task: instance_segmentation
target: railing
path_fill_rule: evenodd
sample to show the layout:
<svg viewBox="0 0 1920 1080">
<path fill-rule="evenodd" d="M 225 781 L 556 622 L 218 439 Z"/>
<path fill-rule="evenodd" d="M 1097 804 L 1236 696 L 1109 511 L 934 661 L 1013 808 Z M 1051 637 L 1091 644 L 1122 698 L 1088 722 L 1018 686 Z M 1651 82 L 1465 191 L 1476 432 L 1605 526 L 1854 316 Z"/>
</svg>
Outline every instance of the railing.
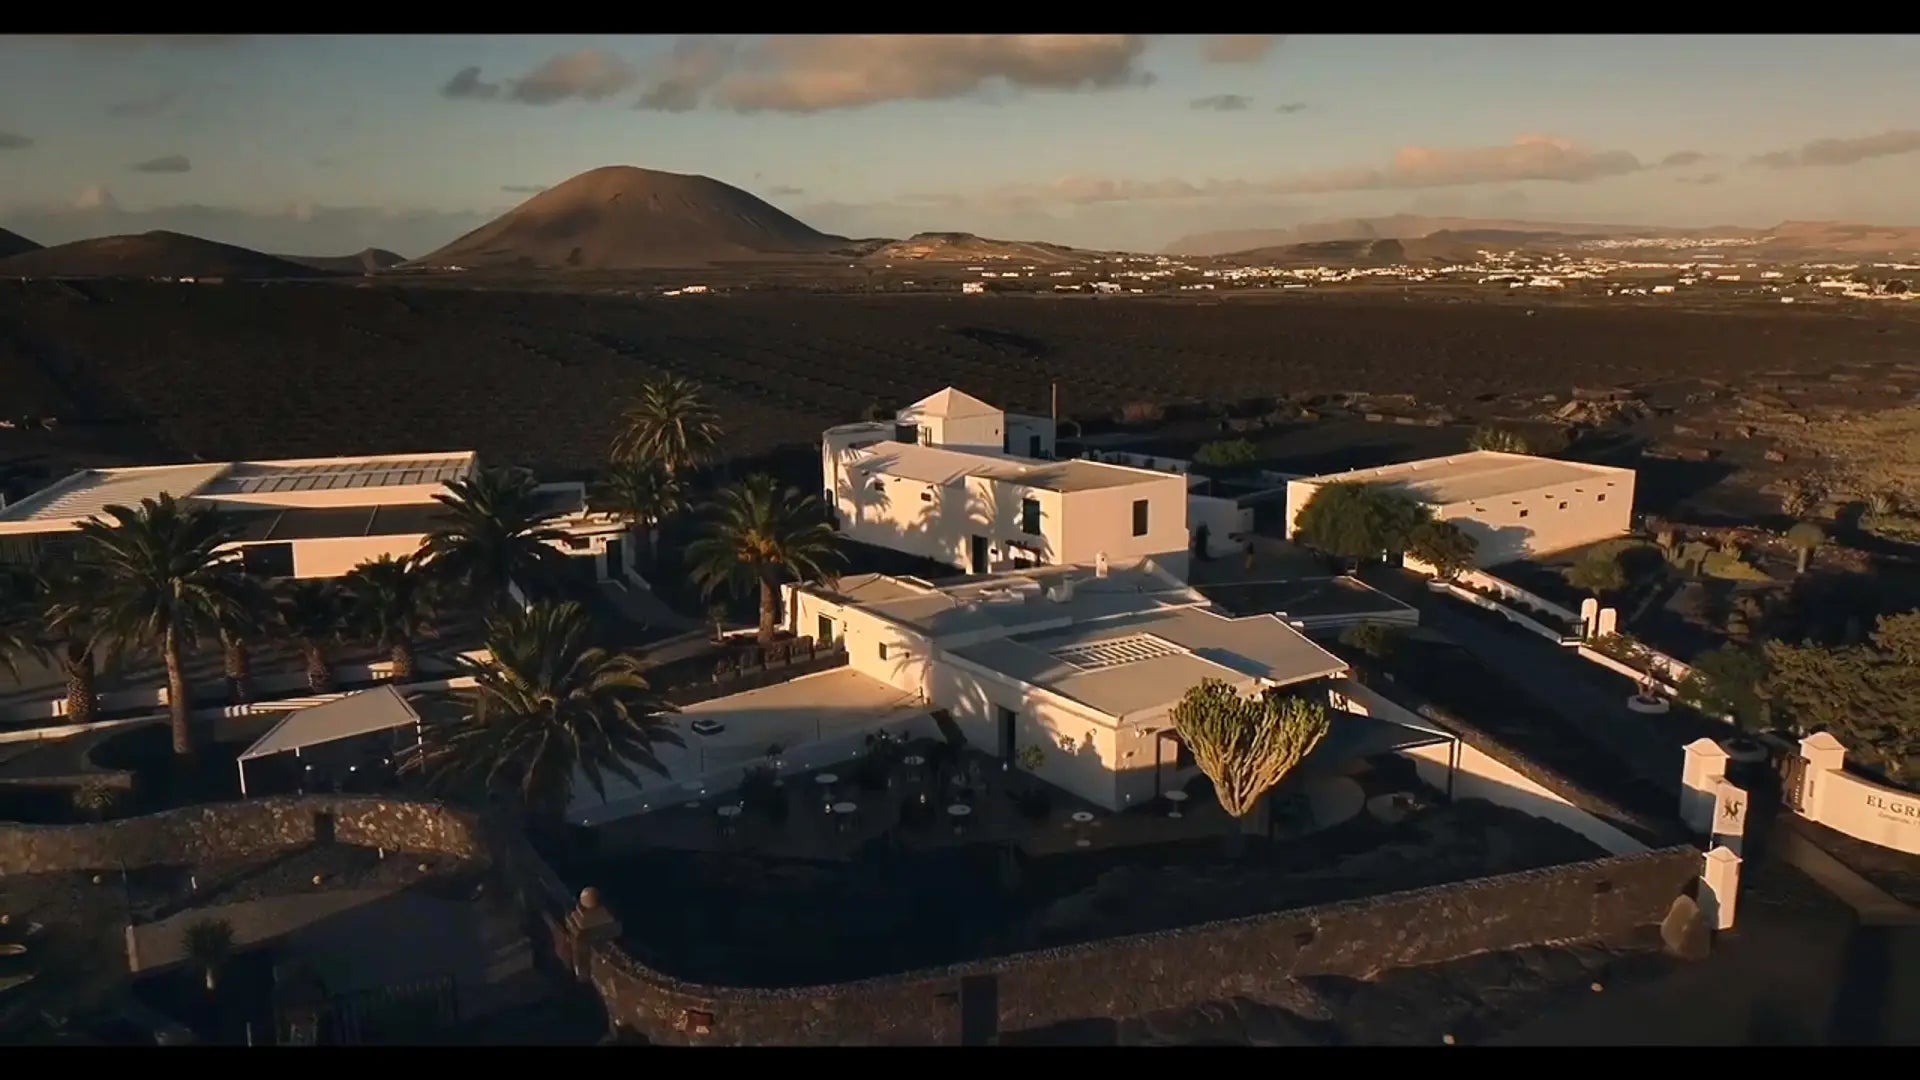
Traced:
<svg viewBox="0 0 1920 1080">
<path fill-rule="evenodd" d="M 714 699 L 782 683 L 803 676 L 839 668 L 849 663 L 849 657 L 843 642 L 817 652 L 810 659 L 775 661 L 763 668 L 739 670 L 739 674 L 722 679 L 684 684 L 666 691 L 664 696 L 672 704 L 683 707 Z"/>
</svg>

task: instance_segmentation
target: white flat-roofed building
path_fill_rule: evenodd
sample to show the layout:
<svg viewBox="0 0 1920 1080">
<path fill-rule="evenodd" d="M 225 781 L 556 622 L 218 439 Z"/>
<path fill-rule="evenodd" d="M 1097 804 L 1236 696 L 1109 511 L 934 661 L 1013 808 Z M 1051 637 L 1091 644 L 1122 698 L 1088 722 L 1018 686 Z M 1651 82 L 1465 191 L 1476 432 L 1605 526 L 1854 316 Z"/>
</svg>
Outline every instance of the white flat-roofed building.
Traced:
<svg viewBox="0 0 1920 1080">
<path fill-rule="evenodd" d="M 1194 776 L 1194 765 L 1172 737 L 1170 712 L 1191 685 L 1217 678 L 1245 691 L 1311 684 L 1346 675 L 1347 665 L 1276 616 L 1230 617 L 1166 572 L 1144 563 L 1099 574 L 1084 568 L 1050 567 L 970 579 L 941 587 L 916 579 L 873 575 L 849 576 L 833 586 L 786 586 L 786 617 L 793 633 L 844 643 L 853 673 L 911 696 L 926 709 L 944 711 L 972 745 L 1016 769 L 1034 746 L 1041 750 L 1037 776 L 1099 806 L 1117 810 L 1142 803 Z"/>
<path fill-rule="evenodd" d="M 1474 452 L 1294 480 L 1287 484 L 1287 537 L 1292 538 L 1300 511 L 1320 488 L 1339 483 L 1378 484 L 1401 491 L 1429 507 L 1437 518 L 1453 522 L 1478 541 L 1476 561 L 1484 566 L 1553 553 L 1627 534 L 1631 528 L 1636 473 L 1629 469 L 1492 451 Z"/>
<path fill-rule="evenodd" d="M 894 421 L 840 425 L 824 433 L 822 451 L 826 496 L 840 531 L 848 539 L 946 563 L 975 574 L 1035 565 L 1093 564 L 1102 556 L 1119 563 L 1150 557 L 1183 574 L 1189 545 L 1186 481 L 1166 474 L 1081 460 L 1047 461 L 1054 448 L 1051 420 L 1005 413 L 950 387 L 900 411 Z"/>
<path fill-rule="evenodd" d="M 328 578 L 342 576 L 361 563 L 384 555 L 405 556 L 414 553 L 437 522 L 446 485 L 472 476 L 480 466 L 473 451 L 232 462 L 81 470 L 0 510 L 0 558 L 25 559 L 40 545 L 61 542 L 85 521 L 100 518 L 108 506 L 134 507 L 163 495 L 215 508 L 235 521 L 239 537 L 228 547 L 239 551 L 248 571 L 265 577 Z M 570 555 L 596 559 L 596 578 L 625 577 L 632 566 L 624 525 L 588 510 L 582 484 L 543 484 L 539 494 L 555 525 L 566 533 L 563 550 Z"/>
</svg>

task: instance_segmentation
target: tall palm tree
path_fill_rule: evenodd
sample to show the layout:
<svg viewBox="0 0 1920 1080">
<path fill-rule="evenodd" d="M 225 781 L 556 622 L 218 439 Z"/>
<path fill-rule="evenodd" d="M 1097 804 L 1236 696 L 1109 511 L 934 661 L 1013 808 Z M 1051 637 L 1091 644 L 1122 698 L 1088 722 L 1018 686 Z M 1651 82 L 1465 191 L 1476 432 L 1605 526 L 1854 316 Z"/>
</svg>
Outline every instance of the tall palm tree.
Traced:
<svg viewBox="0 0 1920 1080">
<path fill-rule="evenodd" d="M 673 710 L 651 692 L 636 654 L 609 651 L 592 643 L 593 623 L 580 604 L 539 602 L 524 610 L 501 612 L 487 622 L 488 661 L 462 660 L 462 666 L 478 680 L 476 690 L 462 698 L 459 715 L 424 724 L 421 743 L 402 756 L 402 770 L 423 772 L 430 785 L 445 791 L 516 796 L 537 819 L 557 822 L 569 803 L 576 771 L 604 798 L 607 773 L 639 785 L 636 766 L 666 777 L 669 772 L 653 752 L 657 744 L 684 745 L 663 714 Z"/>
<path fill-rule="evenodd" d="M 237 573 L 232 573 L 233 604 L 217 614 L 215 624 L 223 654 L 223 666 L 230 704 L 244 704 L 254 699 L 254 691 L 251 664 L 252 646 L 265 636 L 272 615 L 270 595 L 259 580 Z"/>
<path fill-rule="evenodd" d="M 435 527 L 426 538 L 421 552 L 424 568 L 446 584 L 466 590 L 480 611 L 490 610 L 509 601 L 509 584 L 516 584 L 530 596 L 545 595 L 562 577 L 565 557 L 553 544 L 561 541 L 565 534 L 545 524 L 550 516 L 540 509 L 533 475 L 520 469 L 489 469 L 448 485 L 448 491 L 434 497 L 444 508 Z"/>
<path fill-rule="evenodd" d="M 42 556 L 30 565 L 7 568 L 0 590 L 0 663 L 17 676 L 17 659 L 23 656 L 42 658 L 56 667 L 66 680 L 66 719 L 75 724 L 90 723 L 97 717 L 96 654 L 105 642 L 95 626 L 90 605 L 72 602 L 86 594 L 86 569 L 73 555 Z"/>
<path fill-rule="evenodd" d="M 435 605 L 433 583 L 414 559 L 385 555 L 360 564 L 342 580 L 348 596 L 347 621 L 355 633 L 388 652 L 393 665 L 392 678 L 397 681 L 412 678 L 417 666 L 416 645 L 432 633 Z"/>
<path fill-rule="evenodd" d="M 706 534 L 688 546 L 686 557 L 694 579 L 708 596 L 723 586 L 742 593 L 758 586 L 760 603 L 758 639 L 763 645 L 773 641 L 779 617 L 779 586 L 783 580 L 827 581 L 846 560 L 837 535 L 818 498 L 778 484 L 769 476 L 758 474 L 721 490 L 703 510 L 708 518 Z"/>
<path fill-rule="evenodd" d="M 165 664 L 174 754 L 190 759 L 198 748 L 191 720 L 191 699 L 185 671 L 185 651 L 244 604 L 242 590 L 220 547 L 234 538 L 237 528 L 212 508 L 183 503 L 164 493 L 157 499 L 143 500 L 138 510 L 116 505 L 105 508 L 102 516 L 79 524 L 85 561 L 98 568 L 93 595 L 77 598 L 68 607 L 85 607 L 95 613 L 100 627 L 118 641 L 157 647 Z"/>
<path fill-rule="evenodd" d="M 274 614 L 278 628 L 299 648 L 304 660 L 309 688 L 316 693 L 328 693 L 334 689 L 334 677 L 327 647 L 340 637 L 344 628 L 345 609 L 338 588 L 330 583 L 313 579 L 288 581 L 279 589 Z"/>
<path fill-rule="evenodd" d="M 654 557 L 656 531 L 661 523 L 685 507 L 684 489 L 675 473 L 657 460 L 613 461 L 606 475 L 592 492 L 592 503 L 595 509 L 618 516 L 631 529 L 638 529 L 643 539 L 645 553 L 650 566 Z"/>
<path fill-rule="evenodd" d="M 717 412 L 707 403 L 698 385 L 678 376 L 665 376 L 643 384 L 639 395 L 623 414 L 620 431 L 612 444 L 611 457 L 618 461 L 657 461 L 676 475 L 701 463 L 710 455 L 722 432 Z"/>
</svg>

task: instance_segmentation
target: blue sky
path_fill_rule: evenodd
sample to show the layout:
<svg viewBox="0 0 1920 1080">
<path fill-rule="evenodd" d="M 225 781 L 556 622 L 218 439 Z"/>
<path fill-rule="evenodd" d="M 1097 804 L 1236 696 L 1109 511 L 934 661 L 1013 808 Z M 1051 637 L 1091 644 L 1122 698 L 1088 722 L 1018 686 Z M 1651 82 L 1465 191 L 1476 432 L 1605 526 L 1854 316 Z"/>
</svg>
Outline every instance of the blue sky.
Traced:
<svg viewBox="0 0 1920 1080">
<path fill-rule="evenodd" d="M 861 237 L 941 229 L 1105 247 L 1155 249 L 1187 233 L 1397 212 L 1700 226 L 1817 218 L 1920 225 L 1920 37 L 1263 36 L 819 37 L 796 38 L 446 37 L 0 38 L 0 224 L 47 244 L 105 233 L 170 227 L 270 250 L 326 254 L 375 244 L 418 256 L 545 187 L 592 167 L 615 163 L 706 174 L 756 192 L 820 228 Z"/>
</svg>

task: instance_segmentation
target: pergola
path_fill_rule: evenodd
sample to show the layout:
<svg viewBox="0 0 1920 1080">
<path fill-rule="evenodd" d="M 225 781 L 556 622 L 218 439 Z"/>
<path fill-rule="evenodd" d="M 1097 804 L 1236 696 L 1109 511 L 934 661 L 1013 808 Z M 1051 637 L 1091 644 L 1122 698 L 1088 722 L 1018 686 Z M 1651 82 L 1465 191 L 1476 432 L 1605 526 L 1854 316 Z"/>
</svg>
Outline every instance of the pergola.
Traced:
<svg viewBox="0 0 1920 1080">
<path fill-rule="evenodd" d="M 337 699 L 291 712 L 242 754 L 238 760 L 241 794 L 247 794 L 246 766 L 249 761 L 286 752 L 299 756 L 303 749 L 410 726 L 418 733 L 421 722 L 419 714 L 401 693 L 391 685 L 347 694 Z"/>
</svg>

